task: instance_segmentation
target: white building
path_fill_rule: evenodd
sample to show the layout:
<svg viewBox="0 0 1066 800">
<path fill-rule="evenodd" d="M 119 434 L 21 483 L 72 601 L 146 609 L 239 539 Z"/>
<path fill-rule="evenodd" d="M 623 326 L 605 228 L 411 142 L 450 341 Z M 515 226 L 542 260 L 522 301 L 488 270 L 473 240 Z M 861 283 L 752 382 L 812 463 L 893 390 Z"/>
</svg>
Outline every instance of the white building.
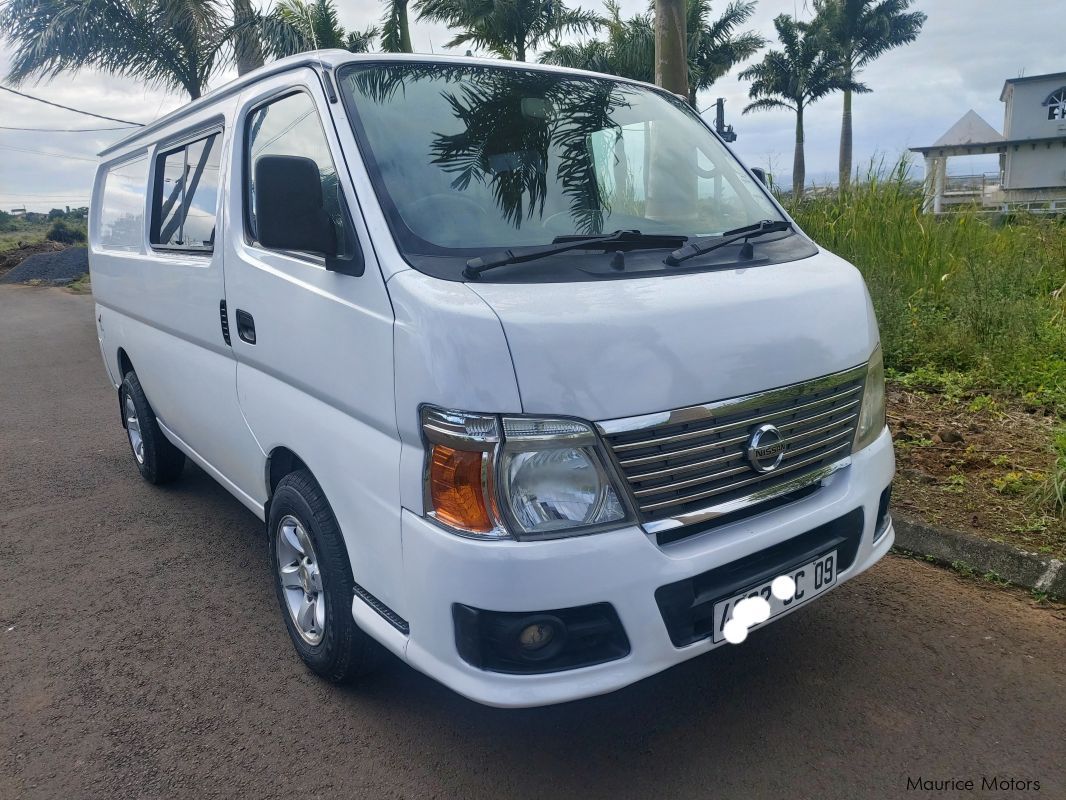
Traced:
<svg viewBox="0 0 1066 800">
<path fill-rule="evenodd" d="M 1003 133 L 999 133 L 972 109 L 931 146 L 910 148 L 924 156 L 926 167 L 926 211 L 937 213 L 961 204 L 979 204 L 992 210 L 1026 209 L 1036 211 L 1066 211 L 1066 72 L 1006 79 L 999 99 L 1005 104 Z M 947 160 L 952 157 L 999 153 L 1000 168 L 998 173 L 979 175 L 947 175 Z"/>
</svg>

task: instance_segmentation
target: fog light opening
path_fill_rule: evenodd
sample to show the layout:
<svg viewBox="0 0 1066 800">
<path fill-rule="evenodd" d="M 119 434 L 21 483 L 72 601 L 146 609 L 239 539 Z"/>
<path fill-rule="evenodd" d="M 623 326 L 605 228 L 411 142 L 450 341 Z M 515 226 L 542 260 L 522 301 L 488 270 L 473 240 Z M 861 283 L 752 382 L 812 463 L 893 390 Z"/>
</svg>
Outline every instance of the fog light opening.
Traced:
<svg viewBox="0 0 1066 800">
<path fill-rule="evenodd" d="M 549 615 L 541 615 L 520 620 L 515 637 L 516 651 L 521 658 L 528 660 L 545 660 L 558 654 L 564 646 L 566 637 L 566 626 L 559 618 Z"/>
</svg>

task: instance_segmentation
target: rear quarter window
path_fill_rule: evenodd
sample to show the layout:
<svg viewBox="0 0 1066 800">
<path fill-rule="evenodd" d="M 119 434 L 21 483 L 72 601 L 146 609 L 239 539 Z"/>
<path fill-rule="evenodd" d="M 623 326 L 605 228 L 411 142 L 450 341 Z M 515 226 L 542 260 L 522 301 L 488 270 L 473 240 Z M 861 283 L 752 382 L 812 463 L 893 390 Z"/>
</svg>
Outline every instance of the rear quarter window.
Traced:
<svg viewBox="0 0 1066 800">
<path fill-rule="evenodd" d="M 147 170 L 148 162 L 146 155 L 109 168 L 106 174 L 99 218 L 98 245 L 103 248 L 118 250 L 140 250 L 143 241 Z"/>
<path fill-rule="evenodd" d="M 220 133 L 215 133 L 166 152 L 157 156 L 156 178 L 154 190 L 151 240 L 152 246 L 189 250 L 212 251 L 214 242 L 222 143 Z"/>
</svg>

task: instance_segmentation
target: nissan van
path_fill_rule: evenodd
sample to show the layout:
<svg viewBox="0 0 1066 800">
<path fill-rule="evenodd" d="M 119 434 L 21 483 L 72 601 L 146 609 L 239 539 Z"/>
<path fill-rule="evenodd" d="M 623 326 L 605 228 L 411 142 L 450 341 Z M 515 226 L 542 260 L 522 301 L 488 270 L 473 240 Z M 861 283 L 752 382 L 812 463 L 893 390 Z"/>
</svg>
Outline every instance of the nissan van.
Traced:
<svg viewBox="0 0 1066 800">
<path fill-rule="evenodd" d="M 284 59 L 257 70 L 140 129 L 101 154 L 90 214 L 90 261 L 98 338 L 134 463 L 152 485 L 180 479 L 186 460 L 208 473 L 263 521 L 280 615 L 298 654 L 316 674 L 335 682 L 369 671 L 385 650 L 470 699 L 497 706 L 536 706 L 607 693 L 724 644 L 732 610 L 742 598 L 762 596 L 773 622 L 869 568 L 889 550 L 894 538 L 888 504 L 895 463 L 885 420 L 884 372 L 875 316 L 860 272 L 808 238 L 763 184 L 684 100 L 651 85 L 598 74 L 493 60 L 322 51 Z M 769 587 L 781 575 L 793 579 L 794 593 L 782 600 Z"/>
</svg>

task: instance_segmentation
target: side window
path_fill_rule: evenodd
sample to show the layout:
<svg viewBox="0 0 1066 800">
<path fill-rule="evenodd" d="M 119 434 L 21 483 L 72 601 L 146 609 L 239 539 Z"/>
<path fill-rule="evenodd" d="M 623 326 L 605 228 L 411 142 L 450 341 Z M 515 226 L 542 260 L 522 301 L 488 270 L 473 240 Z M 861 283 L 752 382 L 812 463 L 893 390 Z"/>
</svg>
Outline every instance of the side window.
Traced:
<svg viewBox="0 0 1066 800">
<path fill-rule="evenodd" d="M 145 199 L 147 171 L 147 157 L 143 156 L 108 169 L 104 185 L 99 221 L 99 245 L 104 248 L 122 250 L 140 250 L 143 240 Z"/>
<path fill-rule="evenodd" d="M 213 250 L 221 154 L 221 133 L 214 134 L 158 155 L 156 163 L 156 183 L 154 191 L 151 243 L 156 246 L 209 251 Z"/>
<path fill-rule="evenodd" d="M 313 160 L 318 167 L 322 188 L 324 206 L 336 229 L 338 242 L 347 242 L 345 216 L 340 197 L 336 169 L 313 100 L 306 94 L 299 92 L 271 102 L 255 110 L 249 117 L 246 150 L 245 173 L 247 177 L 246 210 L 248 231 L 253 240 L 258 240 L 255 211 L 256 199 L 254 180 L 255 164 L 260 157 L 271 155 L 298 156 Z"/>
</svg>

